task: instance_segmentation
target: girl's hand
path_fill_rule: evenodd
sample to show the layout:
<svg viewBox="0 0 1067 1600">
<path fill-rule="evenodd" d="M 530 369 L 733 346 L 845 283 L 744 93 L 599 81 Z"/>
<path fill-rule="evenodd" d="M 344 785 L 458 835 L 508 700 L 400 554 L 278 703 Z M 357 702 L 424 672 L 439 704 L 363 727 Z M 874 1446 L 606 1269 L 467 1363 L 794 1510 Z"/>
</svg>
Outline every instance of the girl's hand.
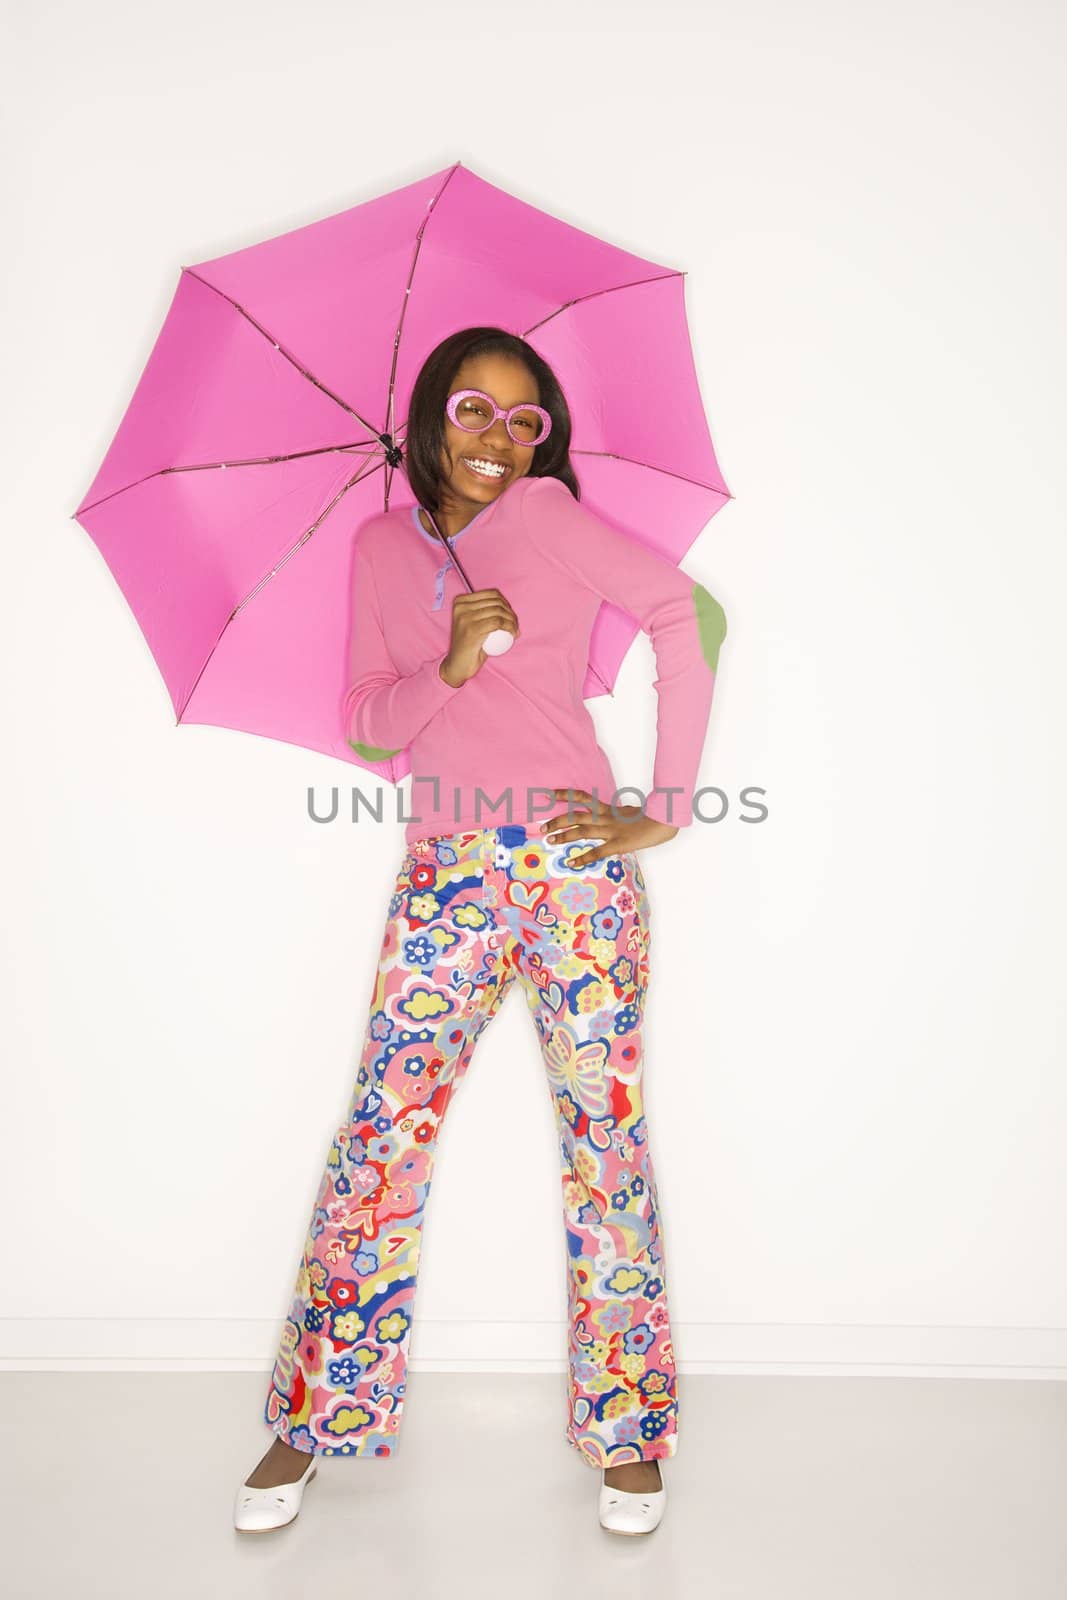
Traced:
<svg viewBox="0 0 1067 1600">
<path fill-rule="evenodd" d="M 489 633 L 497 629 L 503 629 L 517 636 L 520 630 L 515 612 L 497 587 L 456 594 L 452 599 L 451 636 L 449 649 L 439 666 L 439 674 L 451 687 L 458 688 L 476 673 L 488 658 L 481 645 Z"/>
<path fill-rule="evenodd" d="M 678 826 L 660 822 L 643 814 L 642 807 L 637 805 L 618 805 L 613 809 L 598 799 L 594 802 L 588 793 L 577 789 L 553 788 L 556 799 L 570 800 L 570 809 L 559 816 L 548 819 L 539 826 L 542 837 L 552 836 L 554 843 L 566 843 L 568 839 L 594 836 L 604 839 L 600 846 L 591 846 L 571 858 L 576 865 L 586 866 L 616 854 L 667 842 L 679 832 Z"/>
</svg>

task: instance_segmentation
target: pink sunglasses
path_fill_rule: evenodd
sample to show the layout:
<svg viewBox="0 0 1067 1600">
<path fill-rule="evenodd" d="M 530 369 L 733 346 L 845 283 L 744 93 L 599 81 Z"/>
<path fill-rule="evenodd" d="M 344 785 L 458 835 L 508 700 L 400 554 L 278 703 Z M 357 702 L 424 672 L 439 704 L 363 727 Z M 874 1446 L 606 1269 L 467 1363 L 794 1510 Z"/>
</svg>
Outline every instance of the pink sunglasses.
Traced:
<svg viewBox="0 0 1067 1600">
<path fill-rule="evenodd" d="M 475 389 L 465 389 L 450 395 L 446 407 L 448 417 L 461 430 L 473 433 L 482 433 L 498 418 L 503 418 L 509 436 L 515 443 L 532 447 L 544 442 L 551 430 L 552 420 L 548 410 L 530 403 L 516 405 L 506 410 L 499 407 L 490 395 Z M 518 434 L 514 431 L 513 418 L 522 431 Z"/>
</svg>

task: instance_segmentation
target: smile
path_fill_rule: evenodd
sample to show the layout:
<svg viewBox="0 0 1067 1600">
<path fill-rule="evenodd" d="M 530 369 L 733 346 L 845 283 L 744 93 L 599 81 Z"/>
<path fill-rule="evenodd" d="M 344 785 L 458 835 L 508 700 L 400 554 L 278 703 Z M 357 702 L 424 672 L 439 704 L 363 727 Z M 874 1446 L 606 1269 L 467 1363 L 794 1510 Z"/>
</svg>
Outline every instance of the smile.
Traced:
<svg viewBox="0 0 1067 1600">
<path fill-rule="evenodd" d="M 501 479 L 506 476 L 510 469 L 504 463 L 495 463 L 486 458 L 476 458 L 462 457 L 463 463 L 474 475 L 484 479 Z"/>
</svg>

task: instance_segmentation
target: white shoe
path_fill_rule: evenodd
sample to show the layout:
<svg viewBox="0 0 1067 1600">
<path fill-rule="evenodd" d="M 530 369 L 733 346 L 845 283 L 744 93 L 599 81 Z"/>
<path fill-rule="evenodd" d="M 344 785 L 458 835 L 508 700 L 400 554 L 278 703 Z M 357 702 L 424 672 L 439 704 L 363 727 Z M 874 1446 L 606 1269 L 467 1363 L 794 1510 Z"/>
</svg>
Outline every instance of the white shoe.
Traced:
<svg viewBox="0 0 1067 1600">
<path fill-rule="evenodd" d="M 657 1490 L 643 1493 L 624 1491 L 610 1487 L 601 1479 L 598 1509 L 600 1525 L 608 1531 L 628 1535 L 649 1533 L 659 1525 L 665 1509 L 666 1491 L 665 1483 Z"/>
<path fill-rule="evenodd" d="M 306 1485 L 316 1476 L 317 1464 L 314 1454 L 309 1454 L 309 1459 L 301 1476 L 297 1481 L 268 1488 L 255 1488 L 243 1483 L 237 1492 L 233 1525 L 240 1531 L 265 1531 L 286 1526 L 297 1517 Z"/>
</svg>

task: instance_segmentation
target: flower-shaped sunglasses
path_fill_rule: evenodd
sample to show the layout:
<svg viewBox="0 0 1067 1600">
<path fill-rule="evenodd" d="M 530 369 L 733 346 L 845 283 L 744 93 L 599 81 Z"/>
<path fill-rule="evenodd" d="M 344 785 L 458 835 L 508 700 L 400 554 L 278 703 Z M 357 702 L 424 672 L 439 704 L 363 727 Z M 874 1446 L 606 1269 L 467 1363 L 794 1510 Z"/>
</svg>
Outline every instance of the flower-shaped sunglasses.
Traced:
<svg viewBox="0 0 1067 1600">
<path fill-rule="evenodd" d="M 528 403 L 516 405 L 506 410 L 499 407 L 490 395 L 475 389 L 464 389 L 450 395 L 446 407 L 448 417 L 458 428 L 471 433 L 482 433 L 498 418 L 504 418 L 509 437 L 517 444 L 532 447 L 544 442 L 551 430 L 552 420 L 547 410 L 540 406 Z"/>
</svg>

